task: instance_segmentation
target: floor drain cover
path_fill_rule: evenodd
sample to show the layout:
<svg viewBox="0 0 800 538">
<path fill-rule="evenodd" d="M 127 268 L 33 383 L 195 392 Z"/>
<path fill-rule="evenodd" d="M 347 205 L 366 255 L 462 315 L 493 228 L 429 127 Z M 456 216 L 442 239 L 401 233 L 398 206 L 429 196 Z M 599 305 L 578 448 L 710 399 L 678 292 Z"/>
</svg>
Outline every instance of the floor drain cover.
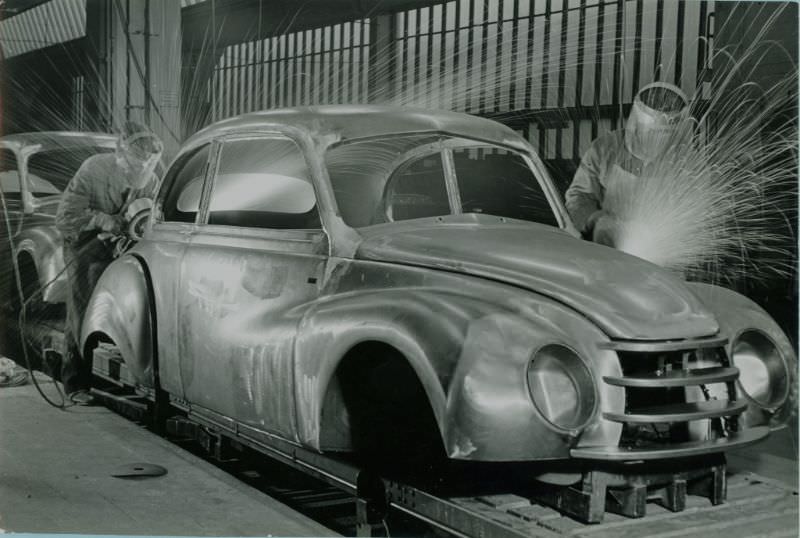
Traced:
<svg viewBox="0 0 800 538">
<path fill-rule="evenodd" d="M 147 463 L 132 463 L 117 467 L 111 474 L 111 476 L 120 478 L 139 477 L 156 477 L 164 475 L 167 473 L 167 469 L 158 465 Z"/>
</svg>

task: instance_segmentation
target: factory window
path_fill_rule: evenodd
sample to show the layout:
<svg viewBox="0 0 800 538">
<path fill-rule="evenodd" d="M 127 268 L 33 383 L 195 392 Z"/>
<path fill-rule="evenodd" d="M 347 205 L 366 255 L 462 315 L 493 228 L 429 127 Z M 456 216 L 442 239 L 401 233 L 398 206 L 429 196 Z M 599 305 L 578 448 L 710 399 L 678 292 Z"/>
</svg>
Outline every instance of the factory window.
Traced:
<svg viewBox="0 0 800 538">
<path fill-rule="evenodd" d="M 166 196 L 163 202 L 163 212 L 164 220 L 170 222 L 182 222 L 191 223 L 195 222 L 199 208 L 206 168 L 210 149 L 210 145 L 204 145 L 180 158 L 178 162 L 170 169 L 164 181 Z"/>
<path fill-rule="evenodd" d="M 282 229 L 319 229 L 320 225 L 313 186 L 308 168 L 300 148 L 290 139 L 273 137 L 257 137 L 226 141 L 223 147 L 210 201 L 208 224 L 214 225 Z"/>
</svg>

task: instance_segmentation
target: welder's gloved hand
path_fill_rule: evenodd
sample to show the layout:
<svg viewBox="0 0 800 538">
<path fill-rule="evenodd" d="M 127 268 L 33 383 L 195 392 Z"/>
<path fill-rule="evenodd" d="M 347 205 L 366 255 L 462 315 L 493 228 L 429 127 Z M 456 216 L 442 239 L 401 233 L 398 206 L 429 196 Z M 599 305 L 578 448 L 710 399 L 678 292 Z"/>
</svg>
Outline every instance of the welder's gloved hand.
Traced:
<svg viewBox="0 0 800 538">
<path fill-rule="evenodd" d="M 605 211 L 600 210 L 591 215 L 588 221 L 592 230 L 592 240 L 596 243 L 611 247 L 615 247 L 616 239 L 618 228 L 618 221 L 613 215 Z"/>
<path fill-rule="evenodd" d="M 104 213 L 97 213 L 93 218 L 93 228 L 98 229 L 103 232 L 104 232 L 116 235 L 122 232 L 124 222 L 121 216 L 116 215 L 112 215 Z"/>
</svg>

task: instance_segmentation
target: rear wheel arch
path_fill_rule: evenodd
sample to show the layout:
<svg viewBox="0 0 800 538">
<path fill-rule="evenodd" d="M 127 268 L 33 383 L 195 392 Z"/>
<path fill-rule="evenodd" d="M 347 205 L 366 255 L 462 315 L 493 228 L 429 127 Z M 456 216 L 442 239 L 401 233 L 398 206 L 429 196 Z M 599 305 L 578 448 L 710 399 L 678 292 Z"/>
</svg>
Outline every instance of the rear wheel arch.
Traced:
<svg viewBox="0 0 800 538">
<path fill-rule="evenodd" d="M 81 350 L 83 359 L 87 360 L 91 357 L 94 350 L 100 343 L 107 343 L 116 344 L 110 336 L 100 331 L 95 331 L 87 337 Z"/>
<path fill-rule="evenodd" d="M 155 318 L 152 286 L 147 265 L 141 257 L 134 255 L 124 255 L 122 264 L 116 267 L 110 266 L 102 276 L 89 302 L 84 319 L 81 349 L 85 359 L 89 359 L 94 349 L 102 342 L 109 342 L 117 346 L 123 361 L 128 364 L 134 374 L 142 382 L 156 387 L 157 380 L 157 360 L 155 354 Z M 121 302 L 114 292 L 124 287 L 127 293 L 138 293 L 138 300 Z M 132 265 L 124 266 L 125 261 Z M 135 264 L 135 269 L 130 266 Z"/>
<path fill-rule="evenodd" d="M 23 290 L 23 294 L 26 300 L 37 290 L 40 284 L 39 268 L 34 256 L 29 250 L 22 250 L 17 253 L 16 264 Z M 17 288 L 15 283 L 14 288 Z"/>
</svg>

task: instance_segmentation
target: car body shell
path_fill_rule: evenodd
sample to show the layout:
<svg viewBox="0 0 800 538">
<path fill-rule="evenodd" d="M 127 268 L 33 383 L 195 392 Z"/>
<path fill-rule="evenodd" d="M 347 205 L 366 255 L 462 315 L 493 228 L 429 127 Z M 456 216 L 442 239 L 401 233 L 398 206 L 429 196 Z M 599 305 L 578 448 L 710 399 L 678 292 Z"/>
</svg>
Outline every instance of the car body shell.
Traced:
<svg viewBox="0 0 800 538">
<path fill-rule="evenodd" d="M 66 278 L 63 258 L 62 239 L 54 223 L 60 196 L 35 197 L 30 188 L 28 164 L 33 156 L 45 151 L 94 148 L 109 151 L 115 147 L 116 137 L 107 134 L 63 131 L 11 134 L 0 138 L 0 150 L 10 150 L 15 156 L 20 183 L 20 200 L 7 200 L 13 229 L 18 265 L 20 256 L 27 256 L 32 261 L 39 287 L 43 287 L 42 300 L 47 303 L 64 303 L 66 295 Z"/>
<path fill-rule="evenodd" d="M 206 224 L 203 208 L 194 223 L 164 222 L 157 203 L 143 240 L 109 267 L 97 285 L 84 320 L 82 341 L 87 355 L 100 339 L 112 339 L 140 387 L 152 389 L 157 384 L 181 404 L 243 434 L 274 436 L 318 450 L 352 450 L 349 414 L 335 373 L 345 359 L 362 344 L 378 342 L 397 351 L 415 372 L 433 412 L 445 450 L 450 458 L 486 461 L 512 461 L 568 458 L 577 447 L 617 446 L 623 426 L 605 416 L 626 411 L 625 390 L 600 381 L 623 373 L 615 345 L 621 342 L 653 346 L 685 341 L 687 347 L 747 327 L 767 332 L 791 361 L 795 357 L 787 338 L 758 306 L 731 291 L 691 284 L 647 262 L 579 238 L 539 158 L 523 138 L 496 122 L 461 114 L 404 108 L 329 106 L 248 114 L 212 125 L 186 142 L 175 162 L 208 142 L 215 148 L 229 136 L 277 132 L 292 139 L 303 151 L 313 178 L 322 230 L 258 230 Z M 418 219 L 353 229 L 340 217 L 322 156 L 328 147 L 344 141 L 411 133 L 437 133 L 477 140 L 522 154 L 543 185 L 561 228 L 477 214 Z M 575 431 L 560 429 L 544 419 L 532 400 L 525 374 L 536 351 L 553 342 L 571 348 L 589 366 L 598 397 L 588 423 Z M 216 166 L 213 148 L 207 182 Z"/>
</svg>

